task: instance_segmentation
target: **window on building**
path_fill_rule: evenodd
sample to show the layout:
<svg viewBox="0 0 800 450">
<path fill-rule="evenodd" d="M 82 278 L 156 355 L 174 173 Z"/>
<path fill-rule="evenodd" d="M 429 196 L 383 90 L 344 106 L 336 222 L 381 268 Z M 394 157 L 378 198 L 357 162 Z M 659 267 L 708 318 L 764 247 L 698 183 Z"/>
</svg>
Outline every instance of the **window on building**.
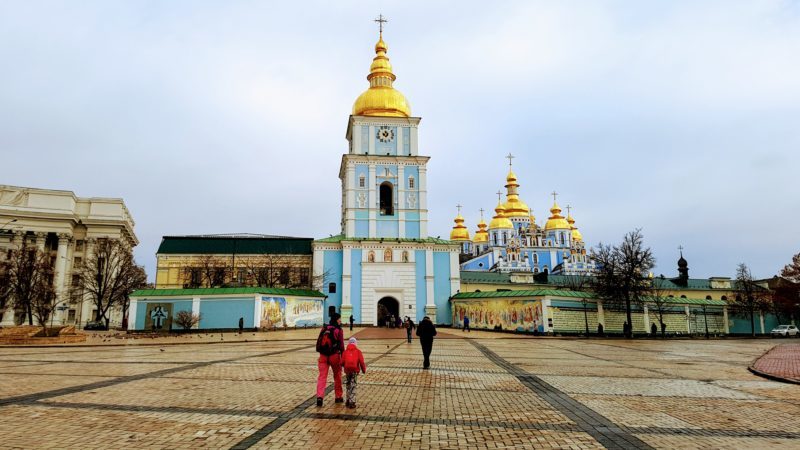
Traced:
<svg viewBox="0 0 800 450">
<path fill-rule="evenodd" d="M 402 254 L 402 261 L 405 262 L 409 262 L 409 255 L 408 251 L 403 251 Z"/>
<path fill-rule="evenodd" d="M 712 300 L 712 297 L 709 295 L 707 295 L 706 298 L 706 300 Z"/>
<path fill-rule="evenodd" d="M 280 272 L 279 280 L 282 285 L 288 285 L 290 280 L 290 275 L 289 268 L 282 268 Z"/>
<path fill-rule="evenodd" d="M 359 178 L 359 188 L 365 188 L 366 186 L 366 179 L 364 175 L 360 175 Z"/>
<path fill-rule="evenodd" d="M 415 180 L 413 176 L 410 176 L 408 180 L 408 185 L 409 189 L 414 189 L 415 187 Z"/>
<path fill-rule="evenodd" d="M 308 285 L 310 276 L 309 268 L 305 267 L 304 268 L 300 268 L 300 284 L 306 286 L 304 285 Z"/>
<path fill-rule="evenodd" d="M 75 250 L 76 252 L 80 252 L 84 251 L 85 241 L 83 240 L 76 240 L 75 246 Z"/>
<path fill-rule="evenodd" d="M 374 251 L 370 251 L 368 254 L 368 262 L 373 263 L 375 262 L 375 255 Z"/>
<path fill-rule="evenodd" d="M 79 267 L 82 265 L 82 261 L 83 262 L 81 257 L 75 257 L 74 259 L 73 266 L 75 267 Z"/>
<path fill-rule="evenodd" d="M 727 296 L 724 296 L 724 294 L 721 298 L 721 300 L 726 301 L 727 301 Z"/>
<path fill-rule="evenodd" d="M 504 232 L 502 234 L 502 241 L 503 245 L 506 245 L 507 243 L 507 234 L 508 233 Z"/>
<path fill-rule="evenodd" d="M 328 289 L 329 294 L 335 294 L 336 292 L 336 283 L 332 283 L 334 282 L 330 283 L 329 282 Z"/>
<path fill-rule="evenodd" d="M 392 262 L 393 260 L 393 253 L 391 249 L 387 248 L 384 252 L 384 262 Z"/>
<path fill-rule="evenodd" d="M 386 181 L 381 184 L 379 189 L 380 199 L 380 214 L 383 215 L 390 216 L 394 215 L 393 204 L 393 186 L 390 182 Z"/>
</svg>

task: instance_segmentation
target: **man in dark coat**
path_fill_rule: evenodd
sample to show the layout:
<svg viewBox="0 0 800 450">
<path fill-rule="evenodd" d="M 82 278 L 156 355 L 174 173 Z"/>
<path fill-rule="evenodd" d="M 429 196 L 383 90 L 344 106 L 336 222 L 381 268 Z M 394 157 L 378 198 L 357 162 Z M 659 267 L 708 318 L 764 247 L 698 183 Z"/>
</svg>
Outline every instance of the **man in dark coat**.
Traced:
<svg viewBox="0 0 800 450">
<path fill-rule="evenodd" d="M 434 337 L 437 334 L 435 326 L 429 317 L 425 316 L 417 326 L 416 334 L 419 338 L 421 345 L 424 358 L 423 369 L 429 369 L 430 365 L 429 359 L 432 349 Z"/>
<path fill-rule="evenodd" d="M 350 331 L 353 331 L 354 320 L 354 316 L 351 314 L 349 317 L 349 327 Z"/>
</svg>

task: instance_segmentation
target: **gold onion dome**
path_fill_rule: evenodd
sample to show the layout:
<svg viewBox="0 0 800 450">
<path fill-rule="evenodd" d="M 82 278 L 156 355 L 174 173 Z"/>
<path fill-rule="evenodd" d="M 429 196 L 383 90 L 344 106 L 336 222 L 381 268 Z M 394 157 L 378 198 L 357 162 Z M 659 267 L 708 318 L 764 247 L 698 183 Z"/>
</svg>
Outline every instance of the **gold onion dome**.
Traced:
<svg viewBox="0 0 800 450">
<path fill-rule="evenodd" d="M 574 224 L 575 224 L 575 221 L 571 214 L 568 214 L 567 219 L 568 224 L 569 224 L 572 231 L 571 232 L 572 240 L 575 241 L 581 241 L 583 240 L 582 235 Z"/>
<path fill-rule="evenodd" d="M 370 81 L 370 87 L 357 98 L 353 106 L 352 115 L 359 116 L 410 117 L 411 113 L 410 105 L 402 93 L 393 88 L 393 82 L 396 78 L 392 71 L 392 67 L 386 54 L 388 48 L 382 37 L 382 32 L 379 39 L 375 46 L 375 56 L 370 67 L 370 72 L 366 79 Z"/>
<path fill-rule="evenodd" d="M 496 214 L 493 218 L 489 225 L 489 229 L 513 229 L 513 225 L 511 221 L 504 215 L 505 211 L 502 202 L 498 202 L 498 204 L 495 209 Z"/>
<path fill-rule="evenodd" d="M 460 212 L 454 220 L 455 224 L 450 234 L 450 241 L 470 241 L 469 233 L 467 228 L 464 224 L 465 219 L 461 216 Z"/>
<path fill-rule="evenodd" d="M 503 207 L 504 208 L 506 217 L 530 217 L 530 209 L 527 204 L 520 199 L 517 190 L 519 186 L 516 175 L 510 170 L 506 178 L 507 200 Z"/>
<path fill-rule="evenodd" d="M 475 243 L 486 243 L 489 241 L 489 237 L 487 229 L 487 224 L 482 217 L 478 225 L 478 229 L 475 233 L 473 241 Z"/>
<path fill-rule="evenodd" d="M 568 230 L 572 228 L 564 217 L 560 215 L 561 211 L 562 211 L 558 204 L 555 201 L 550 210 L 551 214 L 551 217 L 549 217 L 545 225 L 545 230 L 566 229 Z"/>
</svg>

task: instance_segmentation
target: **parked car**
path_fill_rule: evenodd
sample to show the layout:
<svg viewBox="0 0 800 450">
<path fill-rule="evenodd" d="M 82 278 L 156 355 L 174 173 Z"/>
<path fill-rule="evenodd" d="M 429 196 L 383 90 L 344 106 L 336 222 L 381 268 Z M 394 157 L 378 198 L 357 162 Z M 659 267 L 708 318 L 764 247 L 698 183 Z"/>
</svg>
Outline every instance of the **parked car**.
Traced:
<svg viewBox="0 0 800 450">
<path fill-rule="evenodd" d="M 100 321 L 90 321 L 85 325 L 83 329 L 86 330 L 105 330 L 107 329 L 104 322 Z"/>
<path fill-rule="evenodd" d="M 794 325 L 780 325 L 772 330 L 771 331 L 771 336 L 776 337 L 776 336 L 785 337 L 795 337 L 800 334 L 800 330 Z"/>
</svg>

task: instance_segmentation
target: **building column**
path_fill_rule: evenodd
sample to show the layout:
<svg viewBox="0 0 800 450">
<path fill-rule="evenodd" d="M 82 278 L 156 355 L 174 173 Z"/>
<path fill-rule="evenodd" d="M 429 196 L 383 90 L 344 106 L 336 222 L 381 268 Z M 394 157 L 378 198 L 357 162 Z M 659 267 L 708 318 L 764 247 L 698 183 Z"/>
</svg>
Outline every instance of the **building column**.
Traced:
<svg viewBox="0 0 800 450">
<path fill-rule="evenodd" d="M 352 255 L 350 247 L 346 248 L 343 248 L 342 282 L 342 292 L 341 294 L 342 302 L 339 313 L 343 319 L 348 318 L 352 314 L 351 295 L 351 270 L 352 266 L 351 259 Z"/>
<path fill-rule="evenodd" d="M 603 325 L 604 331 L 605 329 L 604 310 L 602 301 L 598 301 L 596 302 L 597 308 L 597 316 L 598 324 L 599 324 Z"/>
<path fill-rule="evenodd" d="M 730 333 L 729 327 L 728 310 L 727 305 L 723 307 L 723 315 L 724 327 L 724 331 L 725 335 Z"/>
<path fill-rule="evenodd" d="M 763 312 L 760 311 L 759 314 L 759 320 L 760 324 L 761 334 L 765 334 L 765 320 Z"/>
<path fill-rule="evenodd" d="M 46 238 L 48 233 L 44 232 L 37 232 L 35 233 L 36 239 L 36 245 L 39 251 L 44 252 Z"/>
<path fill-rule="evenodd" d="M 138 307 L 138 299 L 131 299 L 130 304 L 128 310 L 128 323 L 127 330 L 136 330 L 136 319 Z"/>
<path fill-rule="evenodd" d="M 379 202 L 376 190 L 376 167 L 374 163 L 371 163 L 368 168 L 368 175 L 367 179 L 368 187 L 367 201 L 368 213 L 368 237 L 377 237 L 377 226 L 376 222 L 379 209 Z M 372 147 L 374 141 L 370 140 L 371 145 Z"/>
<path fill-rule="evenodd" d="M 691 318 L 690 309 L 688 305 L 685 305 L 685 315 L 686 319 L 687 333 L 691 335 Z"/>
<path fill-rule="evenodd" d="M 66 233 L 58 233 L 58 245 L 55 268 L 55 280 L 56 302 L 59 305 L 67 302 L 67 296 L 65 283 L 66 279 L 67 255 L 68 246 L 71 240 L 71 236 Z M 66 323 L 67 310 L 66 309 L 60 312 L 62 325 Z"/>
<path fill-rule="evenodd" d="M 436 316 L 436 309 L 434 294 L 434 277 L 433 256 L 433 252 L 431 248 L 425 250 L 426 264 L 426 273 L 425 277 L 426 283 L 426 298 L 425 313 L 435 324 Z"/>
<path fill-rule="evenodd" d="M 650 326 L 649 309 L 647 305 L 644 305 L 643 310 L 643 316 L 644 322 L 645 332 L 647 335 L 650 331 Z"/>
<path fill-rule="evenodd" d="M 13 307 L 9 304 L 3 313 L 2 322 L 0 322 L 0 327 L 11 327 L 16 325 L 15 320 L 15 311 Z"/>
</svg>

